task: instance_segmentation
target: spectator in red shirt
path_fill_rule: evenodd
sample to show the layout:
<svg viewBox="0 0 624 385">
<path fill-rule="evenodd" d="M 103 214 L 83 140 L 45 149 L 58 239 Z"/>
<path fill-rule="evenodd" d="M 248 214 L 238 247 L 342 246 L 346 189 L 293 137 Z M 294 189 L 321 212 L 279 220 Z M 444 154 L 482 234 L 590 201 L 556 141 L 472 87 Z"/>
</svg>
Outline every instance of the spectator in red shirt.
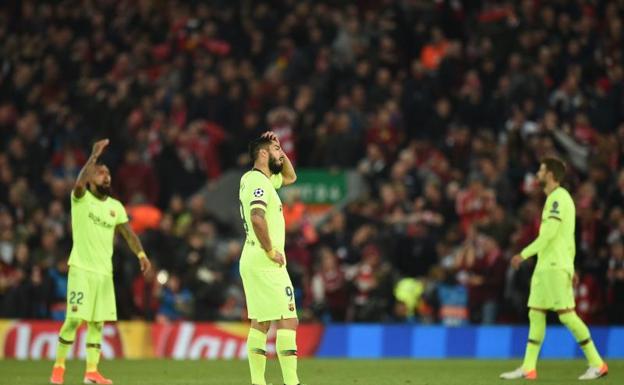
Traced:
<svg viewBox="0 0 624 385">
<path fill-rule="evenodd" d="M 282 149 L 293 164 L 296 164 L 297 156 L 297 150 L 295 144 L 296 140 L 293 126 L 296 119 L 296 113 L 291 109 L 284 107 L 279 107 L 272 110 L 268 113 L 267 119 L 270 129 L 276 134 L 279 139 Z"/>
<path fill-rule="evenodd" d="M 349 303 L 348 299 L 347 282 L 344 271 L 338 263 L 339 261 L 334 252 L 328 247 L 324 247 L 319 250 L 320 261 L 318 269 L 312 279 L 312 293 L 315 307 L 317 311 L 321 313 L 321 319 L 324 313 L 332 321 L 344 321 L 346 316 L 346 311 Z"/>
<path fill-rule="evenodd" d="M 460 219 L 461 230 L 466 233 L 471 226 L 487 216 L 487 213 L 495 206 L 496 200 L 495 194 L 492 190 L 485 187 L 481 178 L 477 176 L 471 176 L 468 187 L 460 191 L 456 198 L 456 212 Z"/>
<path fill-rule="evenodd" d="M 141 160 L 139 151 L 135 148 L 131 148 L 127 150 L 124 163 L 120 166 L 116 174 L 116 181 L 114 190 L 119 199 L 126 204 L 143 201 L 152 204 L 156 204 L 158 200 L 159 186 L 156 176 L 151 166 Z"/>
<path fill-rule="evenodd" d="M 604 292 L 600 284 L 594 275 L 590 273 L 581 275 L 575 291 L 576 312 L 587 324 L 594 324 L 603 323 L 607 320 L 604 313 L 605 297 Z"/>
<path fill-rule="evenodd" d="M 464 245 L 457 255 L 456 263 L 459 270 L 457 280 L 468 288 L 470 321 L 491 324 L 496 322 L 503 287 L 505 279 L 506 264 L 499 246 L 495 239 L 489 236 L 477 233 L 467 239 Z"/>
<path fill-rule="evenodd" d="M 381 321 L 388 316 L 390 307 L 390 300 L 392 293 L 392 267 L 388 262 L 384 260 L 378 246 L 372 243 L 365 246 L 362 251 L 362 259 L 360 263 L 355 266 L 355 274 L 353 280 L 355 291 L 354 295 L 351 301 L 352 320 L 362 322 Z"/>
<path fill-rule="evenodd" d="M 424 46 L 420 54 L 421 61 L 424 67 L 430 70 L 436 70 L 447 51 L 449 44 L 440 28 L 433 28 L 431 35 L 431 39 L 430 43 Z"/>
<path fill-rule="evenodd" d="M 159 308 L 158 294 L 159 290 L 158 284 L 156 280 L 156 276 L 158 272 L 158 267 L 152 264 L 152 268 L 144 275 L 141 274 L 137 275 L 132 283 L 132 291 L 134 307 L 136 314 L 147 320 L 153 320 Z"/>
</svg>

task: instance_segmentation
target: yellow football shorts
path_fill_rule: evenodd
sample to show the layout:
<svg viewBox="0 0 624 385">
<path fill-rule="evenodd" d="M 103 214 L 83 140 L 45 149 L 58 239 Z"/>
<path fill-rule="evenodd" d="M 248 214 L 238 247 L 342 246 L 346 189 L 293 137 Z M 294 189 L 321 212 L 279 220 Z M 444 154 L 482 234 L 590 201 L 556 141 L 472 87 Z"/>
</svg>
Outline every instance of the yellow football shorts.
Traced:
<svg viewBox="0 0 624 385">
<path fill-rule="evenodd" d="M 572 277 L 569 272 L 562 270 L 545 270 L 534 272 L 531 282 L 530 293 L 528 301 L 528 307 L 537 309 L 556 310 L 560 310 L 574 308 L 575 304 Z"/>
<path fill-rule="evenodd" d="M 69 269 L 67 295 L 67 303 L 66 318 L 77 318 L 86 321 L 96 322 L 105 321 L 113 321 L 117 320 L 117 316 L 115 294 L 113 279 L 112 275 L 101 274 L 71 266 Z"/>
<path fill-rule="evenodd" d="M 245 258 L 241 258 L 240 271 L 246 298 L 248 313 L 248 318 L 260 322 L 297 318 L 294 291 L 289 275 L 285 267 L 265 268 L 260 268 L 251 266 L 246 262 Z"/>
</svg>

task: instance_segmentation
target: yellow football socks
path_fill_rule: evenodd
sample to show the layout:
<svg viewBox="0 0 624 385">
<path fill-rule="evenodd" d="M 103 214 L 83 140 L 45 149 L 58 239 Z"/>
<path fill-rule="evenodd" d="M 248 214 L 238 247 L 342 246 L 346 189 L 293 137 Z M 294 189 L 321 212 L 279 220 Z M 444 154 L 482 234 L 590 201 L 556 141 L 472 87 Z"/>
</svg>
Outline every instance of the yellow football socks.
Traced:
<svg viewBox="0 0 624 385">
<path fill-rule="evenodd" d="M 93 372 L 97 371 L 98 364 L 100 359 L 102 332 L 104 322 L 87 322 L 86 349 L 86 372 Z"/>
<path fill-rule="evenodd" d="M 299 384 L 299 381 L 297 373 L 297 357 L 296 334 L 296 330 L 284 329 L 278 329 L 276 337 L 276 349 L 282 372 L 285 385 L 295 385 Z"/>
<path fill-rule="evenodd" d="M 59 342 L 57 346 L 56 354 L 56 358 L 55 362 L 54 367 L 61 367 L 65 368 L 65 364 L 66 358 L 68 353 L 72 347 L 75 338 L 76 332 L 80 325 L 81 321 L 77 319 L 71 318 L 66 318 L 60 330 L 59 335 Z"/>
<path fill-rule="evenodd" d="M 266 345 L 267 335 L 259 330 L 250 327 L 247 340 L 248 358 L 251 376 L 251 382 L 255 385 L 266 385 L 265 378 L 266 356 Z"/>
<path fill-rule="evenodd" d="M 522 367 L 526 372 L 528 372 L 536 369 L 536 365 L 540 350 L 545 336 L 546 324 L 546 314 L 543 312 L 531 309 L 529 312 L 529 319 L 530 323 L 528 340 L 526 348 L 525 355 Z"/>
</svg>

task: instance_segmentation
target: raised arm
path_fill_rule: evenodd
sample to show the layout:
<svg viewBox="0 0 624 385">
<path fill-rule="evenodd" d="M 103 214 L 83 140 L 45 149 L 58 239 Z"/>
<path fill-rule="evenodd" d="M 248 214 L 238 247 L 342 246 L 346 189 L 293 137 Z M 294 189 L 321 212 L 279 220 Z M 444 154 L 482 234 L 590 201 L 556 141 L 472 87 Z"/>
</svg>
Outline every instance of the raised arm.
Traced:
<svg viewBox="0 0 624 385">
<path fill-rule="evenodd" d="M 86 193 L 87 183 L 93 174 L 95 169 L 95 166 L 99 157 L 102 153 L 105 148 L 109 143 L 109 139 L 104 139 L 94 143 L 91 154 L 87 161 L 81 170 L 78 176 L 73 189 L 73 193 L 76 198 L 81 198 Z"/>
<path fill-rule="evenodd" d="M 125 222 L 117 225 L 116 229 L 122 236 L 126 241 L 129 247 L 134 254 L 138 257 L 141 269 L 144 274 L 149 270 L 151 264 L 144 250 L 140 240 L 134 231 L 129 227 L 129 222 Z"/>
<path fill-rule="evenodd" d="M 284 160 L 282 172 L 281 172 L 283 180 L 283 185 L 288 185 L 293 184 L 297 180 L 297 176 L 295 172 L 294 168 L 290 160 L 284 152 Z"/>
<path fill-rule="evenodd" d="M 262 247 L 265 251 L 270 259 L 282 266 L 285 262 L 284 256 L 278 251 L 273 248 L 271 240 L 269 236 L 268 225 L 265 216 L 265 210 L 256 207 L 251 209 L 251 219 L 253 230 Z"/>
</svg>

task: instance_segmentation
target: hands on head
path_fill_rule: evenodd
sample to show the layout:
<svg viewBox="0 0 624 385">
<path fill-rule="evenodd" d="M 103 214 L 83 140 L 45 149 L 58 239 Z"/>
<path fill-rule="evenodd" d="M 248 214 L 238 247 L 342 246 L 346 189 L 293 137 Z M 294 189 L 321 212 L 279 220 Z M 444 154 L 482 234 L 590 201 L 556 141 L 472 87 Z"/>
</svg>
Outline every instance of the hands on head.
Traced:
<svg viewBox="0 0 624 385">
<path fill-rule="evenodd" d="M 276 134 L 272 131 L 267 131 L 260 136 L 264 138 L 268 138 L 273 141 L 275 141 L 279 146 L 280 144 L 280 142 Z"/>
</svg>

